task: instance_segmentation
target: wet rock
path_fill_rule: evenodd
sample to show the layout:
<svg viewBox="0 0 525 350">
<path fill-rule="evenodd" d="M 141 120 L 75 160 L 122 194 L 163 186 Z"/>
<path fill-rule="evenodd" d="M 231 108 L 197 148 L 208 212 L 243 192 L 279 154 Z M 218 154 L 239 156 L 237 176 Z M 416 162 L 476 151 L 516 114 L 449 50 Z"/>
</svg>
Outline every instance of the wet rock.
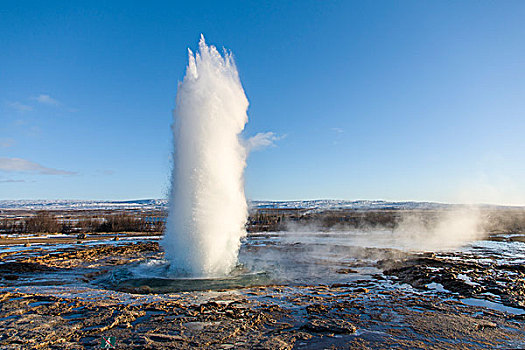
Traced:
<svg viewBox="0 0 525 350">
<path fill-rule="evenodd" d="M 486 328 L 496 328 L 497 326 L 497 324 L 493 322 L 489 321 L 482 320 L 475 322 L 475 326 L 477 330 L 482 330 Z"/>
<path fill-rule="evenodd" d="M 479 263 L 480 258 L 476 256 L 470 256 L 466 259 L 461 257 L 460 253 L 448 253 L 438 257 L 416 256 L 412 258 L 383 264 L 389 268 L 384 270 L 384 275 L 396 276 L 401 283 L 407 283 L 416 288 L 425 289 L 430 283 L 439 283 L 447 290 L 465 297 L 487 298 L 508 306 L 521 308 L 525 307 L 525 281 L 521 275 L 522 266 L 513 264 L 506 264 L 494 265 L 490 263 Z M 486 296 L 487 292 L 495 296 Z"/>
<path fill-rule="evenodd" d="M 30 262 L 6 262 L 0 264 L 0 274 L 24 273 L 31 272 L 37 272 L 52 271 L 53 269 L 47 266 L 38 263 Z"/>
<path fill-rule="evenodd" d="M 84 265 L 88 262 L 95 262 L 99 264 L 105 261 L 110 265 L 119 265 L 133 262 L 135 258 L 138 260 L 143 259 L 142 253 L 148 252 L 153 253 L 159 251 L 159 246 L 157 242 L 145 242 L 147 243 L 128 244 L 119 246 L 107 245 L 92 247 L 81 247 L 65 252 L 44 254 L 40 256 L 26 258 L 18 263 L 36 263 L 44 266 L 62 268 L 75 268 Z"/>
<path fill-rule="evenodd" d="M 185 340 L 182 336 L 165 334 L 155 333 L 148 333 L 143 336 L 147 339 L 147 340 L 155 342 L 176 342 L 185 341 Z"/>
<path fill-rule="evenodd" d="M 219 322 L 185 322 L 187 323 L 183 323 L 183 326 L 191 330 L 196 331 L 200 331 L 206 328 L 207 327 L 219 324 Z"/>
<path fill-rule="evenodd" d="M 15 256 L 8 254 L 0 255 L 0 259 L 14 264 L 0 272 L 4 283 L 0 291 L 0 349 L 77 349 L 98 348 L 101 335 L 116 336 L 119 349 L 180 349 L 195 348 L 210 349 L 233 348 L 237 349 L 348 348 L 453 348 L 465 343 L 474 348 L 519 348 L 524 346 L 523 315 L 510 315 L 500 311 L 487 311 L 483 308 L 466 306 L 453 298 L 470 293 L 475 297 L 490 290 L 493 301 L 517 306 L 524 301 L 524 283 L 521 269 L 510 263 L 501 268 L 487 263 L 473 263 L 461 253 L 447 253 L 397 256 L 393 254 L 383 279 L 345 280 L 344 274 L 338 276 L 339 284 L 257 287 L 219 292 L 184 292 L 159 295 L 101 291 L 99 286 L 90 285 L 94 279 L 121 264 L 160 255 L 157 244 L 148 242 L 143 244 L 73 247 L 53 252 L 31 252 Z M 30 286 L 24 289 L 33 292 L 19 293 L 5 276 L 20 276 L 22 282 L 32 272 L 35 276 L 50 271 L 53 278 L 63 271 L 75 278 L 86 278 L 86 284 L 61 286 L 55 289 Z M 441 282 L 459 291 L 452 295 L 430 292 L 425 287 L 430 281 Z M 404 283 L 421 286 L 421 290 L 395 287 Z M 368 330 L 357 334 L 356 329 Z M 21 272 L 12 272 L 11 267 Z"/>
<path fill-rule="evenodd" d="M 9 274 L 2 277 L 6 280 L 14 281 L 12 280 L 18 280 L 19 278 L 19 276 L 17 275 L 11 275 Z"/>
<path fill-rule="evenodd" d="M 276 336 L 264 341 L 253 348 L 256 349 L 261 349 L 282 350 L 289 350 L 293 349 L 295 341 L 294 337 L 289 338 L 282 336 Z"/>
<path fill-rule="evenodd" d="M 352 324 L 344 320 L 336 319 L 316 319 L 318 318 L 310 320 L 306 324 L 301 327 L 301 329 L 307 331 L 317 333 L 349 334 L 356 332 L 356 327 Z"/>
<path fill-rule="evenodd" d="M 306 307 L 306 310 L 308 314 L 319 314 L 326 313 L 329 308 L 328 305 L 323 304 L 319 303 L 315 303 L 317 304 L 310 305 Z"/>
</svg>

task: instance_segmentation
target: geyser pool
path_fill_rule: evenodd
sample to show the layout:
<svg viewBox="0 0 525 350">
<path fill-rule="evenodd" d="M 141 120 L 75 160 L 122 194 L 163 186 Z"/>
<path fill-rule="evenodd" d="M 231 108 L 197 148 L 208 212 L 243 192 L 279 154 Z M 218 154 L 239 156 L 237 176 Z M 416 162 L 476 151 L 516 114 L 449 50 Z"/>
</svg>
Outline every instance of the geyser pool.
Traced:
<svg viewBox="0 0 525 350">
<path fill-rule="evenodd" d="M 241 237 L 246 236 L 244 227 L 247 217 L 247 205 L 244 193 L 243 175 L 246 159 L 246 150 L 238 138 L 246 123 L 248 103 L 231 53 L 225 51 L 222 56 L 214 46 L 208 46 L 201 35 L 198 52 L 194 54 L 189 49 L 189 61 L 184 79 L 178 86 L 172 129 L 174 140 L 172 183 L 169 212 L 165 233 L 161 243 L 170 266 L 170 272 L 174 275 L 209 277 L 226 276 L 236 266 Z"/>
<path fill-rule="evenodd" d="M 97 283 L 105 286 L 106 288 L 121 291 L 135 293 L 167 293 L 191 291 L 224 290 L 266 285 L 272 282 L 270 274 L 265 272 L 252 272 L 238 266 L 226 276 L 216 277 L 197 277 L 175 276 L 170 273 L 168 264 L 167 266 L 164 261 L 151 260 L 145 263 L 133 263 L 114 269 L 107 274 L 98 279 Z"/>
</svg>

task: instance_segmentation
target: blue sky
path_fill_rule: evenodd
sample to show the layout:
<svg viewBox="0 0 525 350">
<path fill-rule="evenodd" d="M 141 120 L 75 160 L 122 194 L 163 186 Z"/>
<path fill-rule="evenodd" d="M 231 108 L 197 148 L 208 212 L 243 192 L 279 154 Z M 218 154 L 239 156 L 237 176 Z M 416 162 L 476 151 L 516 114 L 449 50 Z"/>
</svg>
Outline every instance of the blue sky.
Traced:
<svg viewBox="0 0 525 350">
<path fill-rule="evenodd" d="M 232 50 L 250 103 L 246 138 L 260 132 L 272 132 L 281 137 L 274 146 L 250 154 L 246 171 L 246 193 L 250 199 L 312 199 L 317 198 L 414 200 L 525 204 L 525 1 L 292 1 L 110 2 L 19 1 L 2 4 L 0 14 L 0 199 L 125 199 L 165 197 L 168 190 L 172 141 L 170 130 L 177 83 L 182 79 L 187 61 L 187 48 L 196 49 L 201 32 L 209 43 Z"/>
</svg>

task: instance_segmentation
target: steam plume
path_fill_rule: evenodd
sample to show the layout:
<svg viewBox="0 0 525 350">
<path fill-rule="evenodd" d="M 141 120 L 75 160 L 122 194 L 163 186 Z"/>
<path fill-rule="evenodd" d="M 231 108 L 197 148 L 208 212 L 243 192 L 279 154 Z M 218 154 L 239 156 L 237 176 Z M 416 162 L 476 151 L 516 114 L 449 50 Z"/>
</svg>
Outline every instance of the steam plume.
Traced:
<svg viewBox="0 0 525 350">
<path fill-rule="evenodd" d="M 215 47 L 206 44 L 202 35 L 198 51 L 195 55 L 189 49 L 189 61 L 184 79 L 179 83 L 174 114 L 173 130 L 174 142 L 174 159 L 169 214 L 166 231 L 162 243 L 166 256 L 173 272 L 187 274 L 194 276 L 214 276 L 228 274 L 236 264 L 241 237 L 245 235 L 244 227 L 247 217 L 247 205 L 244 193 L 243 175 L 246 158 L 246 150 L 238 138 L 246 123 L 248 103 L 231 53 L 225 52 L 222 56 Z"/>
</svg>

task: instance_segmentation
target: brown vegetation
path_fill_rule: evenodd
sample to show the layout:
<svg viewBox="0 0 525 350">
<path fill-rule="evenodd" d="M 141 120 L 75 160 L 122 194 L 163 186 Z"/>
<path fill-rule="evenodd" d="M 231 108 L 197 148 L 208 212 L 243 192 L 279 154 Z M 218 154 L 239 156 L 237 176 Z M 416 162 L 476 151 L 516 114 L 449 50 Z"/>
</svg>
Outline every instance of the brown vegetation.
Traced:
<svg viewBox="0 0 525 350">
<path fill-rule="evenodd" d="M 101 213 L 76 213 L 72 212 L 62 213 L 55 213 L 48 211 L 40 211 L 35 213 L 30 212 L 14 217 L 0 217 L 0 233 L 14 234 L 33 233 L 62 233 L 66 234 L 89 233 L 116 232 L 162 232 L 164 229 L 164 215 L 159 215 L 143 214 L 131 212 Z"/>
<path fill-rule="evenodd" d="M 292 230 L 296 227 L 308 227 L 319 230 L 378 229 L 395 229 L 408 214 L 417 216 L 425 226 L 433 227 L 439 219 L 441 211 L 437 210 L 329 210 L 320 212 L 308 211 L 301 209 L 264 209 L 255 211 L 250 215 L 247 227 L 249 231 L 255 232 L 268 231 Z M 521 208 L 509 208 L 507 209 L 487 209 L 481 210 L 480 215 L 484 224 L 483 229 L 489 233 L 497 233 L 501 232 L 512 233 L 525 233 L 525 210 Z"/>
<path fill-rule="evenodd" d="M 79 211 L 58 212 L 46 211 L 21 211 L 14 213 L 8 212 L 0 213 L 0 234 L 43 233 L 62 233 L 66 234 L 116 232 L 164 232 L 166 213 L 162 211 L 143 212 L 139 211 Z M 397 227 L 407 213 L 418 215 L 422 221 L 430 225 L 439 217 L 439 211 L 431 210 L 408 211 L 404 210 L 331 210 L 319 212 L 302 209 L 276 209 L 266 208 L 251 211 L 246 227 L 249 232 L 261 232 L 266 231 L 293 230 L 295 226 L 305 226 L 321 230 L 372 229 L 393 229 Z M 510 208 L 508 209 L 484 209 L 481 214 L 484 219 L 485 232 L 525 233 L 525 210 L 521 208 Z"/>
</svg>

